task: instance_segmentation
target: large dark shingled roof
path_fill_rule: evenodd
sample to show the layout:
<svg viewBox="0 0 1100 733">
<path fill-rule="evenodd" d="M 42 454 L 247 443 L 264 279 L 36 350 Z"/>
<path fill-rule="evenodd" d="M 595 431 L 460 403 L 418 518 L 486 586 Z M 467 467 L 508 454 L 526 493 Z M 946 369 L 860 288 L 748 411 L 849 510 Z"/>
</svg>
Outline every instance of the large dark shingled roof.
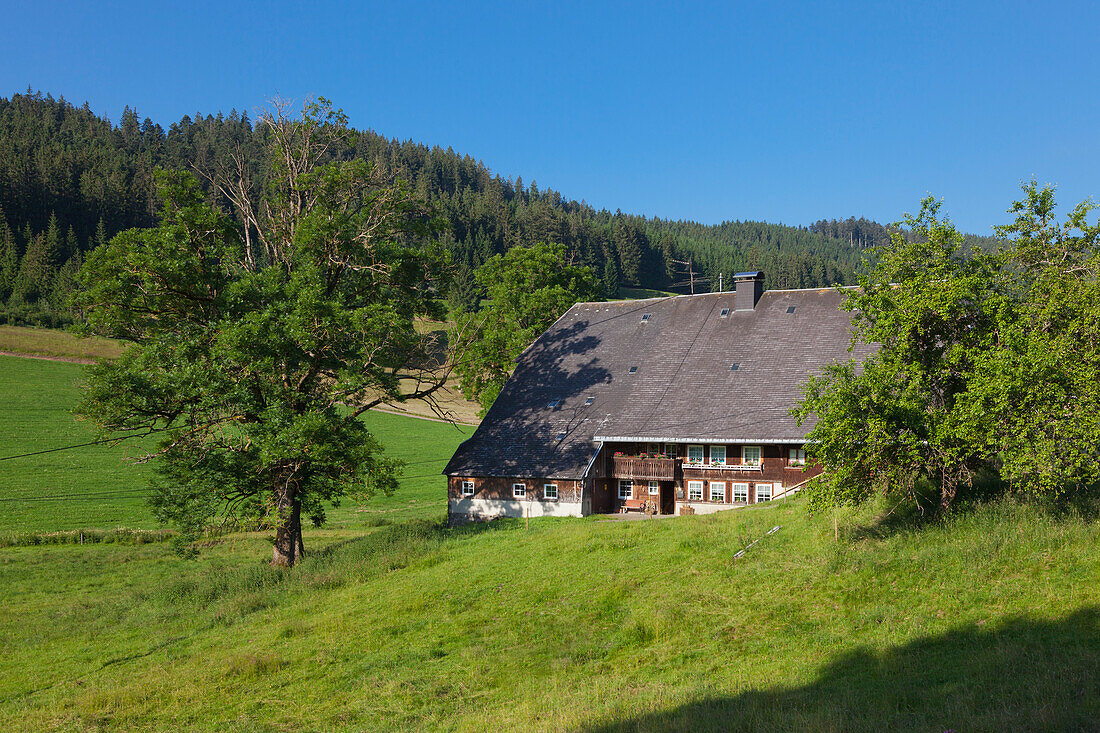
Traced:
<svg viewBox="0 0 1100 733">
<path fill-rule="evenodd" d="M 834 289 L 764 291 L 754 310 L 736 311 L 734 292 L 608 303 L 577 303 L 518 358 L 516 370 L 473 436 L 460 446 L 445 469 L 446 475 L 563 478 L 581 478 L 604 440 L 754 443 L 801 443 L 811 424 L 799 427 L 788 412 L 801 396 L 800 388 L 810 374 L 819 372 L 826 364 L 865 357 L 872 348 L 860 345 L 850 353 L 850 314 L 840 308 L 843 295 Z"/>
</svg>

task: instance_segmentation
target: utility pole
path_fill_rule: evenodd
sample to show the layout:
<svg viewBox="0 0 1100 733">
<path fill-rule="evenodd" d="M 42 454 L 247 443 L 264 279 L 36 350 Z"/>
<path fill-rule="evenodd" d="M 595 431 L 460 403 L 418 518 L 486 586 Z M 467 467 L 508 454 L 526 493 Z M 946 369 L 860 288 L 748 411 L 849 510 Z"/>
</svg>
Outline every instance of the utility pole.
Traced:
<svg viewBox="0 0 1100 733">
<path fill-rule="evenodd" d="M 669 261 L 675 264 L 683 265 L 687 267 L 690 281 L 690 293 L 694 295 L 694 274 L 693 263 L 691 259 L 686 261 L 670 260 Z"/>
</svg>

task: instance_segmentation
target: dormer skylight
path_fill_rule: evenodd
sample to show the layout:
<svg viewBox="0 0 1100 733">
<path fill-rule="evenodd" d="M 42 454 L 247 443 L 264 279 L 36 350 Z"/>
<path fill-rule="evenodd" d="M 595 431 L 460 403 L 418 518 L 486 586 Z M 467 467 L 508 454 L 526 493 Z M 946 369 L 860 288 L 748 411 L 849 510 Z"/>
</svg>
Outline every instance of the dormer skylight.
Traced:
<svg viewBox="0 0 1100 733">
<path fill-rule="evenodd" d="M 634 374 L 637 372 L 638 368 L 637 366 L 633 366 L 629 368 L 628 373 L 630 374 Z"/>
<path fill-rule="evenodd" d="M 562 400 L 559 399 L 553 399 L 547 403 L 547 408 L 555 408 L 559 406 Z"/>
<path fill-rule="evenodd" d="M 594 397 L 587 397 L 585 401 L 585 406 L 587 406 L 592 405 L 594 401 Z"/>
<path fill-rule="evenodd" d="M 642 315 L 641 320 L 643 322 L 648 322 L 650 319 L 651 315 L 650 313 L 646 313 Z"/>
<path fill-rule="evenodd" d="M 789 306 L 786 311 L 787 314 L 792 314 L 796 311 L 796 306 Z"/>
<path fill-rule="evenodd" d="M 566 437 L 566 433 L 562 432 L 557 434 L 556 439 L 556 440 L 560 442 L 561 441 Z"/>
<path fill-rule="evenodd" d="M 730 367 L 730 371 L 738 371 L 739 369 L 739 363 L 735 362 L 736 363 L 732 363 Z"/>
<path fill-rule="evenodd" d="M 730 310 L 729 308 L 723 308 L 720 313 L 720 318 L 724 318 L 728 317 Z"/>
</svg>

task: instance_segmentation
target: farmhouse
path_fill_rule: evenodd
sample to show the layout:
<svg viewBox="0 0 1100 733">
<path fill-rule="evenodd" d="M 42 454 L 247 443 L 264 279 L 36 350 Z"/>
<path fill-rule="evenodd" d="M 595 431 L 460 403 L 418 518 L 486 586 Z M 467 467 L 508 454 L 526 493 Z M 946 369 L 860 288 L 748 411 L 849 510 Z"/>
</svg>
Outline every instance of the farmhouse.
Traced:
<svg viewBox="0 0 1100 733">
<path fill-rule="evenodd" d="M 779 498 L 799 488 L 816 470 L 806 464 L 803 442 L 810 425 L 798 426 L 790 413 L 808 376 L 830 363 L 866 357 L 867 346 L 849 351 L 851 316 L 840 307 L 843 295 L 834 289 L 764 291 L 762 271 L 735 275 L 736 291 L 608 303 L 580 303 L 570 309 L 518 358 L 516 369 L 474 435 L 460 446 L 442 473 L 448 476 L 448 508 L 452 521 L 507 516 L 578 516 L 634 510 L 665 514 L 705 513 Z"/>
</svg>

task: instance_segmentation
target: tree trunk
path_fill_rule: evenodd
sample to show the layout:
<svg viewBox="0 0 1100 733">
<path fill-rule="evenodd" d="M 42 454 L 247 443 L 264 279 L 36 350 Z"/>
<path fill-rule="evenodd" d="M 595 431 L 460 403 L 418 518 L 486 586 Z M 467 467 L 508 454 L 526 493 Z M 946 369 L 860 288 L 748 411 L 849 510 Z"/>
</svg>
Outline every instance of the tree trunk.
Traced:
<svg viewBox="0 0 1100 733">
<path fill-rule="evenodd" d="M 939 505 L 936 512 L 941 516 L 946 515 L 948 510 L 956 495 L 958 487 L 958 479 L 954 477 L 949 478 L 945 469 L 941 474 L 941 491 Z"/>
<path fill-rule="evenodd" d="M 304 554 L 304 546 L 302 538 L 302 528 L 300 515 L 301 501 L 295 482 L 290 475 L 279 479 L 279 484 L 276 488 L 276 506 L 278 514 L 278 522 L 273 550 L 272 565 L 278 567 L 293 567 Z"/>
</svg>

